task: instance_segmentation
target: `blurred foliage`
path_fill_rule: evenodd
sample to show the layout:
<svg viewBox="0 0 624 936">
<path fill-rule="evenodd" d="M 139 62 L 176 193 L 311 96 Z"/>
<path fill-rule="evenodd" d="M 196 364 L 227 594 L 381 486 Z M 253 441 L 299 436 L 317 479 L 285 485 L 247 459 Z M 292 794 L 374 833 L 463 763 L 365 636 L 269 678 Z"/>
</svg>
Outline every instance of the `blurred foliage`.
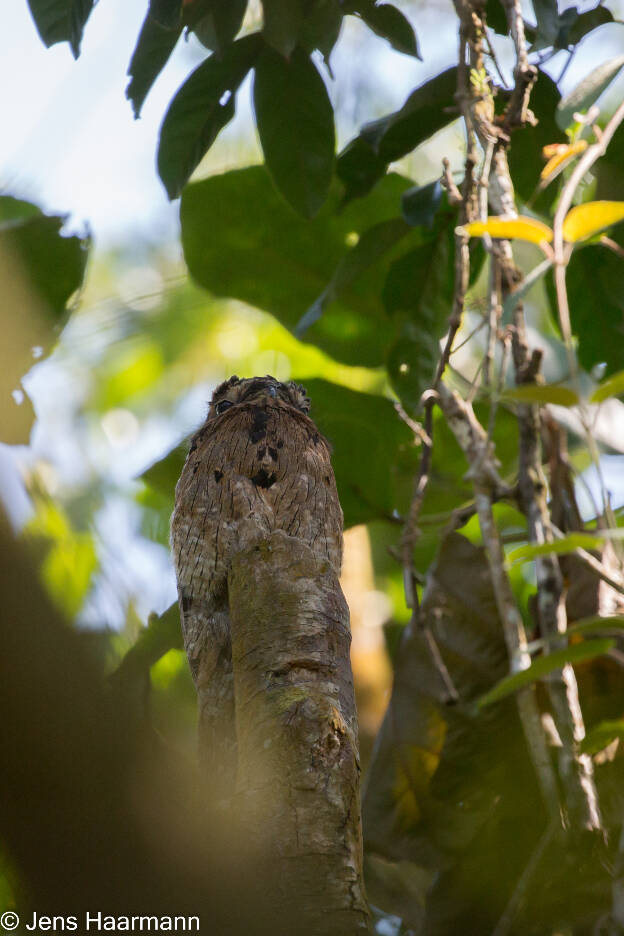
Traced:
<svg viewBox="0 0 624 936">
<path fill-rule="evenodd" d="M 168 105 L 158 144 L 158 170 L 170 198 L 179 196 L 184 268 L 165 249 L 96 256 L 79 304 L 90 240 L 64 231 L 66 219 L 8 195 L 0 197 L 0 277 L 3 283 L 2 442 L 26 444 L 34 418 L 20 381 L 35 361 L 55 350 L 40 372 L 69 374 L 72 391 L 52 405 L 41 388 L 34 401 L 48 418 L 71 453 L 57 469 L 36 445 L 25 463 L 32 510 L 16 545 L 8 536 L 3 563 L 7 590 L 4 698 L 12 718 L 3 727 L 16 752 L 6 775 L 3 837 L 8 870 L 0 879 L 0 903 L 68 907 L 66 885 L 56 872 L 63 841 L 83 899 L 111 895 L 111 907 L 124 904 L 135 867 L 143 868 L 136 893 L 155 901 L 171 891 L 200 902 L 216 932 L 264 932 L 236 903 L 229 839 L 217 816 L 200 823 L 194 789 L 195 695 L 180 640 L 171 571 L 165 556 L 174 487 L 186 455 L 186 439 L 202 419 L 213 386 L 228 375 L 265 374 L 306 383 L 314 418 L 329 441 L 346 525 L 368 524 L 375 587 L 390 599 L 383 631 L 394 668 L 394 689 L 366 777 L 364 817 L 368 883 L 379 933 L 492 933 L 532 861 L 539 867 L 509 933 L 596 933 L 608 908 L 622 814 L 622 693 L 619 599 L 583 567 L 564 561 L 570 619 L 586 618 L 556 661 L 575 665 L 608 842 L 545 834 L 545 817 L 512 697 L 503 696 L 509 667 L 464 456 L 438 409 L 433 417 L 433 452 L 413 556 L 422 623 L 417 628 L 404 596 L 399 542 L 422 450 L 421 395 L 430 385 L 453 303 L 456 211 L 436 180 L 418 174 L 427 161 L 462 164 L 461 137 L 445 135 L 443 152 L 433 137 L 457 120 L 457 68 L 438 70 L 416 86 L 399 108 L 368 121 L 336 155 L 330 59 L 346 17 L 356 18 L 399 53 L 431 61 L 432 50 L 415 36 L 420 8 L 361 0 L 265 0 L 254 9 L 241 2 L 151 0 L 130 64 L 127 93 L 136 116 L 183 31 L 194 32 L 208 52 Z M 564 59 L 595 29 L 611 29 L 612 15 L 603 5 L 582 11 L 541 0 L 526 27 L 539 73 L 530 104 L 536 123 L 512 133 L 510 169 L 522 213 L 547 226 L 573 162 L 540 190 L 544 146 L 592 138 L 593 129 L 574 118 L 609 88 L 622 63 L 616 55 L 562 98 L 556 82 L 542 69 L 558 51 Z M 444 376 L 470 398 L 495 450 L 502 478 L 513 488 L 518 473 L 518 406 L 531 400 L 570 408 L 576 402 L 556 319 L 551 275 L 539 270 L 524 298 L 533 343 L 543 346 L 545 384 L 518 395 L 498 356 L 492 363 L 500 384 L 495 391 L 479 382 L 486 338 L 488 272 L 482 247 L 473 245 L 467 312 Z M 582 382 L 597 440 L 622 453 L 623 269 L 621 228 L 574 251 L 566 276 Z M 236 110 L 236 92 L 252 70 L 255 118 L 265 163 L 188 181 Z M 511 500 L 494 505 L 495 524 L 510 555 L 509 580 L 536 653 L 542 649 L 533 564 L 513 563 L 513 551 L 527 546 L 526 520 Z M 76 56 L 92 4 L 83 0 L 28 0 L 43 42 L 69 41 Z M 576 198 L 624 199 L 623 124 Z M 566 425 L 566 463 L 577 478 L 589 463 L 582 427 L 551 406 L 548 419 Z M 546 714 L 547 657 L 527 673 Z M 491 29 L 506 34 L 502 5 L 488 0 Z M 489 59 L 499 115 L 510 97 Z M 459 698 L 451 705 L 434 649 L 438 649 Z M 531 248 L 515 252 L 524 275 L 537 266 Z M 224 924 L 228 902 L 244 919 Z M 13 583 L 27 594 L 17 603 Z M 156 861 L 149 840 L 163 852 Z"/>
</svg>

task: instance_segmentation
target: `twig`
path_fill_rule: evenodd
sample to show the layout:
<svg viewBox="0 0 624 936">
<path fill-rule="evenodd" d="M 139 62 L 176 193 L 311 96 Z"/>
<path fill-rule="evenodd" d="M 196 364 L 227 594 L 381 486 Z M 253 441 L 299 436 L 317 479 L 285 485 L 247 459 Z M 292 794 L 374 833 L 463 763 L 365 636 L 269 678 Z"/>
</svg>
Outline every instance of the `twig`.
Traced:
<svg viewBox="0 0 624 936">
<path fill-rule="evenodd" d="M 573 554 L 580 559 L 583 563 L 594 571 L 598 577 L 620 594 L 624 594 L 624 582 L 621 577 L 615 577 L 598 559 L 585 549 L 581 548 L 577 548 L 573 550 Z M 556 539 L 561 539 L 565 538 L 565 533 L 551 523 L 551 529 Z"/>
</svg>

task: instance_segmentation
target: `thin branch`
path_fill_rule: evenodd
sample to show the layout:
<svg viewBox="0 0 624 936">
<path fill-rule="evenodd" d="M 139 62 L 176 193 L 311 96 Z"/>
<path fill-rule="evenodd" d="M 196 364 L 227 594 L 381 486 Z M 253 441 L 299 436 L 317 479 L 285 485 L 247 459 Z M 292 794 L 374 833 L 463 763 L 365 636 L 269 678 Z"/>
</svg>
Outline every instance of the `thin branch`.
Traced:
<svg viewBox="0 0 624 936">
<path fill-rule="evenodd" d="M 624 594 L 624 580 L 620 577 L 615 576 L 598 559 L 585 549 L 581 548 L 573 549 L 573 554 L 578 558 L 598 576 L 603 581 L 620 594 Z M 564 539 L 566 534 L 551 523 L 551 529 L 556 539 Z"/>
</svg>

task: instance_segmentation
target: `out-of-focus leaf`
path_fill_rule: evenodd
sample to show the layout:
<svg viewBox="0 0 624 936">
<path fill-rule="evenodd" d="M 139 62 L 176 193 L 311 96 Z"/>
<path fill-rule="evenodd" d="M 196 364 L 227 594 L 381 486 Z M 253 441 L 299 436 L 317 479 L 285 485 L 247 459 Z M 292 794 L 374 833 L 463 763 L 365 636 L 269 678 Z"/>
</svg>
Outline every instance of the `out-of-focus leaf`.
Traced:
<svg viewBox="0 0 624 936">
<path fill-rule="evenodd" d="M 131 101 L 135 118 L 139 118 L 142 106 L 148 93 L 173 51 L 182 30 L 182 25 L 167 27 L 155 19 L 149 10 L 146 16 L 128 69 L 130 81 L 126 89 L 126 97 Z"/>
<path fill-rule="evenodd" d="M 456 232 L 468 236 L 482 236 L 488 233 L 492 238 L 505 239 L 515 239 L 524 240 L 539 245 L 552 242 L 553 232 L 548 226 L 536 219 L 520 216 L 514 219 L 506 220 L 496 216 L 486 218 L 485 222 L 475 221 L 458 228 Z"/>
<path fill-rule="evenodd" d="M 256 65 L 253 95 L 257 127 L 267 167 L 277 188 L 293 208 L 308 219 L 316 215 L 327 197 L 333 174 L 335 141 L 333 110 L 323 81 L 312 61 L 301 49 L 295 50 L 288 62 L 272 49 L 265 48 Z"/>
<path fill-rule="evenodd" d="M 443 539 L 436 559 L 428 572 L 421 607 L 421 626 L 404 630 L 396 660 L 393 695 L 377 740 L 362 805 L 366 850 L 387 860 L 410 861 L 437 872 L 438 883 L 454 875 L 470 875 L 475 907 L 469 917 L 461 894 L 456 887 L 454 901 L 446 901 L 446 926 L 422 931 L 461 932 L 469 919 L 476 922 L 473 932 L 492 932 L 530 849 L 533 835 L 539 835 L 540 821 L 521 822 L 513 854 L 508 857 L 515 869 L 496 867 L 497 842 L 505 842 L 507 821 L 516 823 L 521 802 L 517 784 L 526 798 L 535 785 L 526 768 L 526 751 L 512 703 L 471 716 L 472 702 L 508 669 L 507 656 L 491 584 L 485 551 L 456 533 Z M 458 704 L 449 706 L 447 688 L 436 663 L 427 631 L 431 635 L 459 696 Z M 436 914 L 437 897 L 429 891 L 426 914 Z M 391 904 L 385 909 L 397 912 L 399 908 Z"/>
<path fill-rule="evenodd" d="M 486 5 L 486 19 L 488 27 L 497 33 L 502 35 L 506 35 L 508 30 L 507 18 L 503 6 L 496 0 L 487 0 Z"/>
<path fill-rule="evenodd" d="M 303 0 L 262 0 L 263 14 L 263 37 L 268 45 L 285 58 L 289 57 L 297 46 L 304 18 L 304 7 Z"/>
<path fill-rule="evenodd" d="M 410 228 L 400 217 L 387 221 L 383 221 L 364 232 L 356 244 L 339 263 L 330 281 L 322 293 L 308 309 L 295 328 L 295 335 L 300 336 L 321 317 L 325 308 L 339 297 L 342 291 L 406 236 Z"/>
<path fill-rule="evenodd" d="M 442 200 L 442 188 L 438 180 L 425 186 L 415 186 L 404 193 L 402 197 L 402 215 L 410 226 L 423 226 L 431 229 Z"/>
<path fill-rule="evenodd" d="M 335 181 L 326 204 L 314 220 L 305 222 L 278 196 L 263 166 L 225 173 L 187 187 L 181 202 L 182 240 L 186 262 L 194 279 L 215 295 L 233 297 L 270 312 L 292 331 L 305 311 L 323 291 L 351 243 L 374 224 L 396 218 L 401 194 L 410 182 L 394 174 L 388 175 L 364 201 L 353 202 L 339 213 L 340 187 Z M 339 361 L 366 366 L 383 364 L 386 317 L 380 296 L 387 269 L 385 258 L 355 279 L 307 332 L 304 339 L 314 343 Z"/>
<path fill-rule="evenodd" d="M 452 307 L 454 280 L 453 259 L 455 254 L 451 229 L 442 225 L 434 238 L 429 238 L 419 246 L 394 262 L 389 272 L 384 286 L 383 295 L 386 310 L 394 321 L 394 335 L 388 350 L 387 369 L 394 389 L 406 407 L 413 410 L 418 407 L 422 393 L 430 386 L 439 354 L 439 341 L 445 332 Z"/>
<path fill-rule="evenodd" d="M 567 40 L 571 45 L 575 45 L 591 31 L 603 25 L 613 22 L 614 18 L 612 12 L 600 2 L 596 7 L 578 15 L 576 19 L 571 25 L 567 36 Z"/>
<path fill-rule="evenodd" d="M 322 53 L 326 64 L 338 38 L 342 23 L 343 13 L 339 0 L 316 0 L 307 7 L 305 18 L 300 35 L 300 43 L 303 48 L 310 53 L 316 48 Z"/>
<path fill-rule="evenodd" d="M 478 708 L 484 708 L 498 701 L 541 678 L 566 665 L 587 661 L 608 652 L 615 644 L 615 639 L 595 639 L 572 645 L 540 657 L 533 662 L 529 668 L 506 677 L 478 700 Z"/>
<path fill-rule="evenodd" d="M 555 121 L 555 110 L 560 100 L 560 94 L 555 83 L 545 73 L 540 72 L 530 98 L 530 107 L 538 121 L 536 126 L 526 126 L 519 132 L 513 134 L 509 154 L 510 171 L 516 193 L 525 203 L 533 196 L 539 181 L 542 165 L 541 155 L 545 146 L 559 142 L 567 142 L 564 134 Z M 546 192 L 533 202 L 534 207 L 545 214 L 550 214 L 550 195 Z"/>
<path fill-rule="evenodd" d="M 568 634 L 581 634 L 604 633 L 612 631 L 621 631 L 624 627 L 624 616 L 610 616 L 606 617 L 598 616 L 594 616 L 579 620 L 568 627 Z"/>
<path fill-rule="evenodd" d="M 534 0 L 534 10 L 537 23 L 537 34 L 531 46 L 531 51 L 536 51 L 553 46 L 556 42 L 560 26 L 560 20 L 557 0 Z"/>
<path fill-rule="evenodd" d="M 80 55 L 80 45 L 85 24 L 93 8 L 95 0 L 28 0 L 30 11 L 40 36 L 42 40 L 47 47 L 59 42 L 68 41 L 75 59 Z"/>
<path fill-rule="evenodd" d="M 540 175 L 541 182 L 545 182 L 551 179 L 558 169 L 562 169 L 575 156 L 585 151 L 589 142 L 585 139 L 581 139 L 572 144 L 555 144 L 554 147 L 556 151 L 550 156 Z"/>
<path fill-rule="evenodd" d="M 259 34 L 252 34 L 233 43 L 222 56 L 212 55 L 196 69 L 178 91 L 171 103 L 161 126 L 158 153 L 158 170 L 170 200 L 178 197 L 189 178 L 222 129 L 234 115 L 234 103 L 235 93 L 259 54 L 262 43 Z"/>
<path fill-rule="evenodd" d="M 389 163 L 401 158 L 459 116 L 453 112 L 454 96 L 457 86 L 457 68 L 451 68 L 437 75 L 412 92 L 399 110 L 365 125 L 358 136 L 346 146 L 339 156 L 337 163 L 337 172 L 345 187 L 345 200 L 365 195 L 383 175 Z"/>
<path fill-rule="evenodd" d="M 205 47 L 218 52 L 223 53 L 240 30 L 247 6 L 247 0 L 197 0 L 184 5 L 184 21 L 188 28 L 194 32 Z"/>
<path fill-rule="evenodd" d="M 601 64 L 594 69 L 568 94 L 559 102 L 556 112 L 557 125 L 564 130 L 569 126 L 573 119 L 574 113 L 585 111 L 595 102 L 611 83 L 624 65 L 624 55 L 620 55 Z"/>
<path fill-rule="evenodd" d="M 151 614 L 146 627 L 139 634 L 134 644 L 127 652 L 116 669 L 111 675 L 111 681 L 119 686 L 136 681 L 140 677 L 145 675 L 154 664 L 171 649 L 182 649 L 182 639 L 178 603 L 174 602 L 162 615 Z"/>
<path fill-rule="evenodd" d="M 566 241 L 575 242 L 586 239 L 619 222 L 624 220 L 624 202 L 616 201 L 592 201 L 573 207 L 566 216 L 563 223 L 563 236 Z"/>
<path fill-rule="evenodd" d="M 372 0 L 358 0 L 353 5 L 362 19 L 372 31 L 389 42 L 394 49 L 405 54 L 421 59 L 421 56 L 415 31 L 409 21 L 399 9 L 388 3 L 377 3 Z M 349 4 L 346 9 L 351 12 Z"/>
<path fill-rule="evenodd" d="M 504 391 L 504 399 L 526 403 L 549 404 L 549 403 L 567 407 L 579 404 L 579 398 L 576 392 L 567 387 L 551 385 L 525 384 Z"/>
<path fill-rule="evenodd" d="M 507 559 L 510 564 L 518 561 L 531 561 L 541 555 L 556 554 L 566 554 L 580 548 L 588 550 L 599 548 L 605 540 L 603 536 L 579 532 L 569 533 L 564 537 L 550 543 L 534 544 L 527 544 L 516 548 L 509 553 Z"/>
<path fill-rule="evenodd" d="M 590 397 L 590 402 L 595 403 L 600 403 L 609 398 L 618 396 L 624 393 L 624 370 L 622 370 L 603 381 L 593 392 Z"/>
<path fill-rule="evenodd" d="M 578 339 L 577 351 L 581 366 L 589 371 L 598 363 L 606 363 L 606 377 L 622 369 L 622 348 L 624 344 L 624 265 L 622 259 L 600 245 L 589 245 L 573 252 L 568 265 L 566 277 L 572 327 Z"/>
<path fill-rule="evenodd" d="M 149 7 L 149 12 L 155 21 L 166 27 L 171 29 L 176 27 L 180 20 L 183 4 L 183 0 L 150 0 Z"/>
<path fill-rule="evenodd" d="M 73 618 L 81 608 L 91 584 L 92 577 L 98 565 L 96 550 L 92 535 L 72 529 L 65 514 L 57 507 L 51 503 L 40 503 L 37 512 L 24 529 L 24 535 L 26 539 L 43 541 L 46 549 L 41 568 L 42 577 L 53 599 L 69 618 Z"/>
<path fill-rule="evenodd" d="M 593 755 L 604 749 L 616 739 L 624 739 L 624 719 L 618 719 L 616 720 L 606 720 L 592 727 L 587 733 L 580 745 L 580 752 Z"/>
<path fill-rule="evenodd" d="M 508 294 L 503 303 L 503 313 L 506 318 L 510 317 L 516 306 L 542 276 L 549 270 L 552 265 L 552 259 L 545 259 L 542 263 L 538 264 L 528 275 L 524 277 L 517 288 Z"/>
</svg>

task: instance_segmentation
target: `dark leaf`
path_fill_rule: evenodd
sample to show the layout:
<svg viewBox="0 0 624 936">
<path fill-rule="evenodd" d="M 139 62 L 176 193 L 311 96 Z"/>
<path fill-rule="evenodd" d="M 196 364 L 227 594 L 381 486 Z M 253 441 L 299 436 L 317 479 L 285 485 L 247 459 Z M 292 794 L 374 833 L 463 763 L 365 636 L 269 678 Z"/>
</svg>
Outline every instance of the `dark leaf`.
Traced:
<svg viewBox="0 0 624 936">
<path fill-rule="evenodd" d="M 535 0 L 534 5 L 534 10 L 537 23 L 537 33 L 531 47 L 531 51 L 537 51 L 546 48 L 550 48 L 555 44 L 560 28 L 560 19 L 558 9 L 558 0 Z"/>
<path fill-rule="evenodd" d="M 487 0 L 486 7 L 486 19 L 488 27 L 497 33 L 502 35 L 506 35 L 508 31 L 508 25 L 504 7 L 498 0 Z"/>
<path fill-rule="evenodd" d="M 340 262 L 330 281 L 321 294 L 309 308 L 296 326 L 295 333 L 300 336 L 319 319 L 326 307 L 337 299 L 345 289 L 359 276 L 366 271 L 408 234 L 410 228 L 402 219 L 397 218 L 381 222 L 363 233 L 358 242 Z"/>
<path fill-rule="evenodd" d="M 80 55 L 80 46 L 84 27 L 94 5 L 95 0 L 28 0 L 30 11 L 40 36 L 45 45 L 49 47 L 58 42 L 68 41 L 75 59 Z"/>
<path fill-rule="evenodd" d="M 587 11 L 577 16 L 575 22 L 571 25 L 566 38 L 569 44 L 575 45 L 579 42 L 591 31 L 603 25 L 613 22 L 614 18 L 610 10 L 601 4 L 592 9 Z"/>
<path fill-rule="evenodd" d="M 335 140 L 333 110 L 323 81 L 313 63 L 301 49 L 296 50 L 288 62 L 272 49 L 265 47 L 257 63 L 254 84 L 254 106 L 258 131 L 267 167 L 278 190 L 294 209 L 309 219 L 315 216 L 327 197 L 333 173 Z"/>
<path fill-rule="evenodd" d="M 388 164 L 401 158 L 459 116 L 455 110 L 454 97 L 457 85 L 457 70 L 453 68 L 441 73 L 415 90 L 399 110 L 364 126 L 357 138 L 348 145 L 338 158 L 337 173 L 345 185 L 347 199 L 365 194 L 381 176 Z"/>
<path fill-rule="evenodd" d="M 152 19 L 164 27 L 171 30 L 175 29 L 180 25 L 182 8 L 183 4 L 182 0 L 150 0 L 149 7 L 149 14 Z"/>
<path fill-rule="evenodd" d="M 402 197 L 402 215 L 410 226 L 423 226 L 429 228 L 433 228 L 435 218 L 442 199 L 442 188 L 438 180 L 422 187 L 416 186 L 405 192 Z"/>
<path fill-rule="evenodd" d="M 360 2 L 356 4 L 360 16 L 372 31 L 389 42 L 394 49 L 408 55 L 421 59 L 421 56 L 415 32 L 408 19 L 394 5 L 387 3 Z"/>
<path fill-rule="evenodd" d="M 268 45 L 285 58 L 289 58 L 296 47 L 298 43 L 304 17 L 304 7 L 303 0 L 262 0 L 263 14 L 263 37 Z"/>
<path fill-rule="evenodd" d="M 327 202 L 313 221 L 304 221 L 278 196 L 263 166 L 230 172 L 189 186 L 183 195 L 181 206 L 182 240 L 186 262 L 194 279 L 214 295 L 234 297 L 273 314 L 292 331 L 304 312 L 324 290 L 351 243 L 376 224 L 396 219 L 401 194 L 410 182 L 394 174 L 387 175 L 365 201 L 352 202 L 341 212 L 337 211 L 340 201 L 340 185 L 334 181 Z M 388 321 L 380 298 L 387 267 L 385 257 L 351 283 L 304 337 L 340 361 L 370 367 L 382 364 Z"/>
<path fill-rule="evenodd" d="M 600 245 L 592 245 L 574 251 L 569 263 L 567 273 L 567 283 L 573 331 L 578 338 L 578 354 L 581 365 L 589 371 L 597 364 L 603 362 L 607 364 L 605 376 L 615 373 L 622 368 L 624 337 L 624 264 L 621 258 Z"/>
<path fill-rule="evenodd" d="M 241 28 L 247 6 L 247 0 L 195 0 L 190 4 L 184 7 L 184 15 L 185 23 L 197 36 L 204 46 L 212 50 L 224 53 Z"/>
<path fill-rule="evenodd" d="M 315 0 L 307 9 L 300 36 L 300 43 L 303 48 L 310 53 L 315 49 L 319 50 L 327 63 L 340 32 L 343 15 L 339 0 Z"/>
<path fill-rule="evenodd" d="M 164 26 L 159 22 L 148 12 L 144 21 L 128 70 L 128 74 L 131 79 L 126 89 L 126 96 L 132 103 L 135 118 L 139 117 L 141 109 L 147 94 L 169 58 L 179 38 L 182 27 L 178 25 L 172 28 Z"/>
<path fill-rule="evenodd" d="M 528 201 L 535 192 L 540 180 L 540 174 L 544 164 L 542 153 L 543 147 L 548 144 L 567 141 L 565 137 L 555 121 L 555 112 L 560 99 L 560 95 L 554 82 L 541 71 L 531 94 L 530 106 L 538 120 L 537 127 L 525 126 L 521 131 L 514 133 L 509 153 L 509 162 L 512 180 L 517 193 L 524 202 Z M 553 195 L 545 191 L 533 204 L 539 209 L 550 205 Z"/>
<path fill-rule="evenodd" d="M 212 144 L 220 131 L 233 116 L 235 93 L 258 56 L 261 46 L 260 34 L 252 34 L 235 42 L 221 58 L 214 53 L 193 72 L 172 100 L 161 127 L 158 154 L 158 170 L 170 199 L 178 197 L 190 176 Z"/>
</svg>

